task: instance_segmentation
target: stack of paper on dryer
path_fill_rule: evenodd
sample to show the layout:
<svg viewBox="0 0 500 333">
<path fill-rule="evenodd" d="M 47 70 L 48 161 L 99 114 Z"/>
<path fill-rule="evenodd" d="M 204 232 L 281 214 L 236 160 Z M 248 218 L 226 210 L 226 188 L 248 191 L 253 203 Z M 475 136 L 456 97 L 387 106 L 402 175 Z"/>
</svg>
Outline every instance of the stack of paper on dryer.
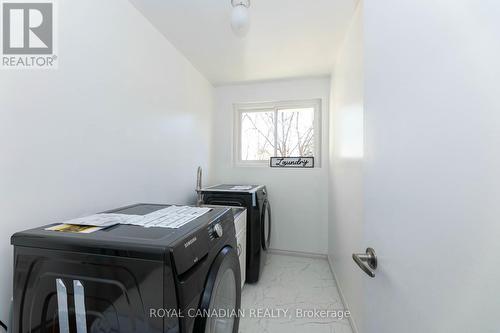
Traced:
<svg viewBox="0 0 500 333">
<path fill-rule="evenodd" d="M 210 208 L 204 207 L 176 206 L 169 206 L 169 207 L 144 215 L 136 215 L 105 213 L 79 218 L 64 222 L 65 224 L 86 225 L 101 227 L 107 227 L 118 224 L 124 224 L 141 226 L 146 228 L 153 227 L 174 228 L 178 228 L 210 211 Z"/>
<path fill-rule="evenodd" d="M 135 217 L 134 215 L 116 214 L 97 214 L 89 216 L 74 219 L 64 222 L 64 224 L 80 225 L 84 225 L 100 227 L 107 227 L 112 226 L 118 224 L 122 224 L 133 217 Z"/>
<path fill-rule="evenodd" d="M 211 210 L 210 208 L 202 207 L 178 206 L 170 206 L 168 207 L 143 216 L 135 216 L 122 224 L 129 224 L 142 226 L 147 228 L 152 227 L 178 228 L 187 223 L 201 216 Z"/>
</svg>

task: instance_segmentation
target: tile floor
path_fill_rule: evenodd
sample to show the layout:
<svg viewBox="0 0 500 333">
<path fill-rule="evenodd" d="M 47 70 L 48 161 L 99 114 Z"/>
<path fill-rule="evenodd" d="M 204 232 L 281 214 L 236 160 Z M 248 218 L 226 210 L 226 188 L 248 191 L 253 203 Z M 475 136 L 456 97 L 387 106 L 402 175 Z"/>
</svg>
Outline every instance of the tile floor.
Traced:
<svg viewBox="0 0 500 333">
<path fill-rule="evenodd" d="M 313 316 L 309 318 L 300 315 L 300 310 L 324 309 L 329 310 L 344 310 L 336 285 L 326 259 L 316 259 L 272 254 L 267 257 L 266 265 L 260 281 L 254 285 L 245 285 L 242 294 L 242 305 L 245 315 L 240 321 L 240 333 L 293 333 L 297 332 L 318 333 L 353 333 L 347 318 L 340 319 L 336 318 L 331 314 L 325 318 L 324 315 Z M 264 316 L 257 316 L 258 311 L 263 311 Z M 289 311 L 284 314 L 285 309 Z"/>
</svg>

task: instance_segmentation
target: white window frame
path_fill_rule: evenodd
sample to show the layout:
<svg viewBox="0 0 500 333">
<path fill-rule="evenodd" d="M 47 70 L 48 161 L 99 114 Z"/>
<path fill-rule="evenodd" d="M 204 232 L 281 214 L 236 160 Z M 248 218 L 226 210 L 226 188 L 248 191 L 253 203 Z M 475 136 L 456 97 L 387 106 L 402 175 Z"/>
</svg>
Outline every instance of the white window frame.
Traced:
<svg viewBox="0 0 500 333">
<path fill-rule="evenodd" d="M 242 160 L 241 155 L 241 132 L 242 114 L 245 112 L 267 112 L 272 111 L 276 113 L 280 110 L 285 109 L 296 109 L 313 108 L 314 110 L 314 156 L 315 168 L 319 168 L 321 165 L 321 130 L 322 126 L 321 119 L 321 107 L 322 103 L 321 99 L 311 99 L 309 100 L 281 101 L 258 103 L 237 103 L 232 105 L 234 110 L 233 115 L 233 140 L 232 144 L 233 148 L 233 165 L 239 167 L 269 167 L 269 160 Z"/>
</svg>

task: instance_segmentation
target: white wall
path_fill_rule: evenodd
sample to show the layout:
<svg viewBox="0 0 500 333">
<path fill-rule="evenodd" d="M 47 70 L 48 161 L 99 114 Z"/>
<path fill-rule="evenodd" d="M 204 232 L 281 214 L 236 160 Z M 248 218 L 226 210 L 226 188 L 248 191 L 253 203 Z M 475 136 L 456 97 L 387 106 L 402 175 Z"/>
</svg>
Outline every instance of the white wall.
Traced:
<svg viewBox="0 0 500 333">
<path fill-rule="evenodd" d="M 271 247 L 275 249 L 325 254 L 327 250 L 327 200 L 328 190 L 327 186 L 328 170 L 328 106 L 330 83 L 328 78 L 312 78 L 307 79 L 265 82 L 241 85 L 222 86 L 215 89 L 214 144 L 214 183 L 240 183 L 265 184 L 268 188 L 272 210 L 272 217 L 273 221 L 272 230 Z M 232 154 L 233 126 L 233 103 L 310 99 L 321 98 L 323 122 L 322 135 L 322 163 L 320 168 L 302 170 L 284 169 L 273 169 L 266 167 L 233 167 Z"/>
<path fill-rule="evenodd" d="M 500 230 L 500 83 L 499 2 L 466 0 L 446 1 L 429 0 L 396 2 L 389 0 L 365 1 L 365 106 L 366 146 L 364 179 L 366 191 L 365 209 L 366 237 L 379 255 L 378 276 L 374 279 L 366 278 L 366 311 L 364 332 L 371 333 L 471 332 L 498 333 L 500 326 L 500 244 L 499 240 Z"/>
<path fill-rule="evenodd" d="M 352 252 L 361 252 L 366 247 L 363 241 L 363 152 L 363 118 L 364 114 L 363 95 L 363 41 L 362 2 L 357 8 L 340 51 L 332 76 L 330 131 L 331 136 L 330 151 L 329 214 L 329 260 L 335 272 L 336 278 L 345 302 L 352 314 L 352 318 L 360 325 L 363 317 L 363 275 L 351 259 Z"/>
<path fill-rule="evenodd" d="M 0 79 L 0 254 L 3 259 L 0 274 L 0 319 L 5 320 L 8 312 L 7 305 L 11 295 L 12 271 L 12 250 L 9 236 L 16 231 L 136 202 L 157 202 L 184 203 L 193 201 L 196 169 L 199 164 L 208 169 L 211 134 L 210 120 L 213 103 L 213 88 L 170 43 L 145 20 L 128 1 L 114 0 L 59 1 L 59 69 L 50 71 L 1 71 Z"/>
</svg>

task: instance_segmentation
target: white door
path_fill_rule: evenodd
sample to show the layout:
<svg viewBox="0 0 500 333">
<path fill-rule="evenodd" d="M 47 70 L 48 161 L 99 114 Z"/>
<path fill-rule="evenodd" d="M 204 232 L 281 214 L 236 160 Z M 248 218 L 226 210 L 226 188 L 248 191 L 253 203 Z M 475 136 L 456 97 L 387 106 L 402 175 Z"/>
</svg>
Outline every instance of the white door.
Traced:
<svg viewBox="0 0 500 333">
<path fill-rule="evenodd" d="M 500 5 L 498 1 L 457 0 L 453 1 L 424 0 L 407 2 L 395 2 L 391 0 L 365 1 L 364 15 L 365 49 L 365 154 L 364 166 L 365 242 L 376 250 L 379 262 L 375 278 L 364 277 L 364 308 L 362 333 L 469 333 L 500 333 L 500 20 Z M 365 249 L 352 249 L 359 253 Z"/>
</svg>

